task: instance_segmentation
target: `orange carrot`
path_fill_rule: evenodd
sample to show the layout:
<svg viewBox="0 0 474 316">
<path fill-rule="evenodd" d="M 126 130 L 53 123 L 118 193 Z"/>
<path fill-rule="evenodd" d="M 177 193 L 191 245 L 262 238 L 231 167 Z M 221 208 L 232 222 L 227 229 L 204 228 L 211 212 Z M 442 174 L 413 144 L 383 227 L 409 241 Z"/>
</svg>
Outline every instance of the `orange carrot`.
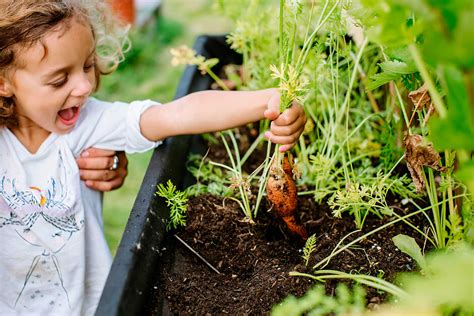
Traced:
<svg viewBox="0 0 474 316">
<path fill-rule="evenodd" d="M 296 222 L 294 215 L 297 207 L 297 190 L 293 175 L 292 166 L 285 155 L 282 165 L 282 168 L 277 165 L 276 159 L 272 164 L 266 189 L 267 191 L 267 198 L 271 203 L 276 214 L 283 219 L 290 231 L 305 240 L 307 239 L 307 234 L 305 228 Z"/>
</svg>

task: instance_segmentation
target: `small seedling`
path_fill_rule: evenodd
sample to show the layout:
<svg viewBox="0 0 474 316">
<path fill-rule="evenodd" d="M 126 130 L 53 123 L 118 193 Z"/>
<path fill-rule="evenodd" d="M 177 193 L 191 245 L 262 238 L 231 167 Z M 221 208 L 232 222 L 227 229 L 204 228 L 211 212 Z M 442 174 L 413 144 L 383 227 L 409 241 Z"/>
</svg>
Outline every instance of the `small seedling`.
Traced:
<svg viewBox="0 0 474 316">
<path fill-rule="evenodd" d="M 312 253 L 316 250 L 316 238 L 315 234 L 313 234 L 306 240 L 305 245 L 303 249 L 303 256 L 302 256 L 305 261 L 305 264 L 307 267 Z"/>
<path fill-rule="evenodd" d="M 186 226 L 186 217 L 188 197 L 186 192 L 177 190 L 176 186 L 172 182 L 171 180 L 168 180 L 166 186 L 160 183 L 157 187 L 157 195 L 166 199 L 167 206 L 171 207 L 170 208 L 170 213 L 169 220 L 166 227 L 168 231 L 172 228 L 175 229 L 181 226 Z"/>
</svg>

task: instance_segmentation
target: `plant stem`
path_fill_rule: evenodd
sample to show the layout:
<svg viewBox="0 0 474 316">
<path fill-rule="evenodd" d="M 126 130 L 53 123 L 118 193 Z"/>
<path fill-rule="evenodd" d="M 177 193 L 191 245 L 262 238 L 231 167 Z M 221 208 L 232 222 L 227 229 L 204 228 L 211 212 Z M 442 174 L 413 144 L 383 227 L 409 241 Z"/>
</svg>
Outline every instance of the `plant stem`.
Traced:
<svg viewBox="0 0 474 316">
<path fill-rule="evenodd" d="M 433 173 L 432 169 L 428 169 L 428 179 L 423 172 L 423 176 L 426 183 L 426 190 L 430 201 L 433 218 L 434 224 L 432 227 L 436 243 L 437 248 L 445 248 L 445 215 L 443 211 L 444 199 L 441 203 L 442 209 L 440 209 L 438 199 L 436 184 Z"/>
<path fill-rule="evenodd" d="M 453 197 L 452 178 L 453 165 L 455 160 L 455 152 L 451 152 L 450 150 L 445 150 L 445 160 L 446 176 L 446 180 L 448 184 L 447 193 L 448 195 L 449 211 L 451 215 L 457 214 L 457 210 L 456 210 Z"/>
<path fill-rule="evenodd" d="M 393 82 L 393 87 L 396 93 L 397 98 L 405 121 L 405 124 L 407 128 L 409 135 L 412 135 L 412 132 L 411 127 L 409 123 L 408 115 L 407 115 L 404 103 L 398 88 L 396 84 L 394 83 Z"/>
<path fill-rule="evenodd" d="M 366 37 L 361 45 L 355 60 L 354 64 L 354 68 L 352 72 L 349 84 L 343 103 L 340 110 L 342 113 L 346 112 L 346 107 L 348 110 L 348 106 L 354 83 L 358 73 L 357 69 L 359 65 L 362 55 L 363 52 L 368 42 L 368 38 Z M 336 123 L 340 125 L 340 120 Z M 339 118 L 341 119 L 343 117 L 342 114 Z M 347 111 L 346 116 L 348 116 L 348 112 Z"/>
<path fill-rule="evenodd" d="M 295 67 L 299 73 L 300 71 L 301 73 L 301 68 L 303 67 L 306 62 L 306 59 L 308 55 L 314 39 L 316 35 L 319 30 L 325 23 L 337 7 L 340 1 L 336 1 L 334 5 L 330 10 L 324 19 L 322 19 L 322 15 L 323 16 L 329 2 L 330 1 L 326 1 L 322 12 L 320 16 L 316 27 L 313 32 L 308 39 L 304 42 L 302 50 Z"/>
<path fill-rule="evenodd" d="M 229 89 L 219 77 L 209 68 L 207 68 L 206 71 L 211 77 L 223 90 L 228 91 L 229 91 Z"/>
<path fill-rule="evenodd" d="M 264 164 L 264 168 L 261 176 L 260 176 L 258 192 L 254 211 L 255 218 L 259 209 L 260 203 L 263 197 L 266 188 L 265 183 L 267 183 L 268 174 L 271 166 L 271 159 L 269 159 L 271 150 L 271 144 L 269 141 L 267 144 L 267 152 Z"/>
<path fill-rule="evenodd" d="M 264 133 L 261 133 L 257 138 L 252 144 L 241 159 L 240 162 L 240 166 L 244 166 L 243 165 L 251 155 L 258 146 L 262 141 L 264 138 Z"/>
<path fill-rule="evenodd" d="M 280 64 L 283 65 L 284 61 L 284 57 L 285 55 L 284 50 L 285 45 L 284 44 L 284 10 L 285 0 L 280 0 L 280 8 L 279 23 L 279 27 L 280 51 L 279 49 Z"/>
</svg>

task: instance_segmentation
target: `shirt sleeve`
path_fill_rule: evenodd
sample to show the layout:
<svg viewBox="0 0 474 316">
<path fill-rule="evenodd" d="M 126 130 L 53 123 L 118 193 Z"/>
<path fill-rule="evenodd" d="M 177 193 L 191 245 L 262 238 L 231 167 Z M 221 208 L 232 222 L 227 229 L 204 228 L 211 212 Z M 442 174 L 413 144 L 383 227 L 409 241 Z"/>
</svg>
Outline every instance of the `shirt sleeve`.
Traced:
<svg viewBox="0 0 474 316">
<path fill-rule="evenodd" d="M 120 151 L 124 151 L 128 153 L 144 152 L 158 146 L 162 141 L 155 142 L 150 141 L 144 137 L 141 133 L 139 124 L 142 113 L 151 106 L 160 104 L 151 100 L 135 101 L 130 103 L 116 102 L 105 102 L 90 98 L 81 112 L 80 117 L 75 128 L 67 135 L 68 143 L 76 157 L 84 150 L 91 147 Z"/>
</svg>

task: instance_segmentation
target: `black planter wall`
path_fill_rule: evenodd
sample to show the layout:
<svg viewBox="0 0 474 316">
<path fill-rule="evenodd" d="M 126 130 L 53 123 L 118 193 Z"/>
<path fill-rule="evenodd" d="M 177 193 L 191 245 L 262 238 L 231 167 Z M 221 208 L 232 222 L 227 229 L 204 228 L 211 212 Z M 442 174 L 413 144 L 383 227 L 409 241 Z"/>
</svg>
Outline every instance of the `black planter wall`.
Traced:
<svg viewBox="0 0 474 316">
<path fill-rule="evenodd" d="M 121 241 L 115 257 L 97 310 L 95 315 L 143 315 L 146 311 L 146 307 L 152 299 L 153 288 L 156 284 L 159 269 L 163 268 L 163 258 L 160 254 L 160 249 L 174 247 L 174 243 L 168 238 L 165 227 L 169 212 L 164 200 L 155 196 L 157 183 L 165 183 L 170 180 L 181 189 L 192 181 L 187 173 L 185 165 L 189 152 L 202 152 L 202 145 L 197 136 L 181 136 L 169 138 L 154 151 L 138 194 L 134 204 Z M 228 47 L 224 36 L 199 36 L 193 47 L 197 53 L 207 58 L 219 58 L 220 62 L 214 70 L 217 74 L 223 65 L 231 63 L 241 63 L 241 56 L 237 54 Z M 196 67 L 192 66 L 185 69 L 175 95 L 175 99 L 182 97 L 192 92 L 209 89 L 212 82 L 210 77 L 201 75 Z M 162 313 L 167 314 L 165 305 Z"/>
</svg>

